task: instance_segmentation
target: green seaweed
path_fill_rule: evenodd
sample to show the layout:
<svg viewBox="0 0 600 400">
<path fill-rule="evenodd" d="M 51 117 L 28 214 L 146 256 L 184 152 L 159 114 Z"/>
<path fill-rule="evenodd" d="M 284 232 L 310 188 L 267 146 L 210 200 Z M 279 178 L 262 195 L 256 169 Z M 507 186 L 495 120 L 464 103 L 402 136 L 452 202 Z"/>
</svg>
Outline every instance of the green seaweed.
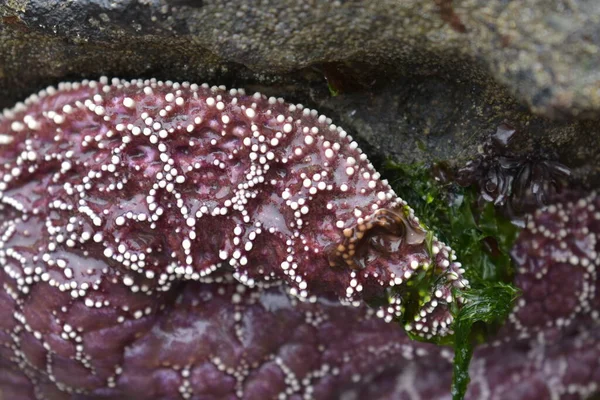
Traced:
<svg viewBox="0 0 600 400">
<path fill-rule="evenodd" d="M 504 283 L 499 282 L 491 284 L 485 284 L 483 288 L 465 290 L 460 293 L 466 301 L 464 306 L 458 312 L 454 326 L 455 333 L 454 338 L 455 355 L 453 369 L 452 396 L 454 400 L 459 400 L 464 398 L 470 380 L 468 368 L 472 357 L 475 344 L 484 342 L 490 331 L 495 331 L 500 324 L 506 319 L 518 294 L 518 290 L 514 286 Z"/>
<path fill-rule="evenodd" d="M 433 341 L 438 344 L 454 346 L 455 353 L 452 392 L 454 400 L 463 400 L 469 381 L 468 367 L 475 345 L 481 343 L 503 323 L 511 309 L 519 291 L 512 285 L 514 270 L 509 253 L 520 229 L 515 226 L 490 203 L 479 202 L 477 189 L 473 187 L 463 188 L 448 180 L 436 179 L 431 166 L 423 164 L 406 165 L 387 162 L 385 173 L 395 191 L 414 209 L 422 224 L 454 249 L 465 270 L 465 275 L 471 286 L 459 292 L 467 301 L 463 307 L 454 307 L 453 312 L 455 320 L 453 338 Z M 422 286 L 428 284 L 429 280 L 425 274 L 415 285 L 411 294 L 415 301 L 421 301 Z M 423 339 L 412 335 L 408 332 L 411 337 L 418 340 Z"/>
<path fill-rule="evenodd" d="M 328 81 L 327 84 L 329 92 L 331 97 L 335 97 L 339 95 L 340 91 L 340 90 L 333 85 L 333 84 Z"/>
</svg>

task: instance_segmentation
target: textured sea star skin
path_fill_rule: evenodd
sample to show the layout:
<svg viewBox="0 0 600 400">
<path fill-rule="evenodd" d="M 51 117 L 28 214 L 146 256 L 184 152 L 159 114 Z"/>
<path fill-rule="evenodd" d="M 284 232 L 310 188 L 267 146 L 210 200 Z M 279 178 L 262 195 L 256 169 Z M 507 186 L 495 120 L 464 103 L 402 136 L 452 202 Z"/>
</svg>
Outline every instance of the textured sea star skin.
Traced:
<svg viewBox="0 0 600 400">
<path fill-rule="evenodd" d="M 580 199 L 570 197 L 566 200 L 537 211 L 528 224 L 512 254 L 518 266 L 517 284 L 523 292 L 505 327 L 508 336 L 528 338 L 533 337 L 541 330 L 546 330 L 556 338 L 570 334 L 573 330 L 586 325 L 591 327 L 598 326 L 600 319 L 600 282 L 597 277 L 600 272 L 600 198 L 595 192 Z"/>
<path fill-rule="evenodd" d="M 36 385 L 46 398 L 66 399 L 72 397 L 68 392 L 76 388 L 93 394 L 72 398 L 151 399 L 219 399 L 224 398 L 264 399 L 279 398 L 283 392 L 291 399 L 312 398 L 327 399 L 390 367 L 400 357 L 406 359 L 427 355 L 428 344 L 413 345 L 396 325 L 386 323 L 375 316 L 373 310 L 342 306 L 339 302 L 322 300 L 315 304 L 302 302 L 287 293 L 282 285 L 268 289 L 249 289 L 230 277 L 217 278 L 213 284 L 185 283 L 176 299 L 171 299 L 164 312 L 144 316 L 134 322 L 116 326 L 107 326 L 100 321 L 101 309 L 81 317 L 75 309 L 61 317 L 74 325 L 86 321 L 82 335 L 89 361 L 89 368 L 73 357 L 74 349 L 66 345 L 53 354 L 51 362 L 40 355 L 39 343 L 29 334 L 22 334 L 21 350 L 26 356 L 19 366 L 30 376 L 35 377 Z M 54 365 L 53 377 L 57 380 L 52 384 L 45 373 L 46 365 Z M 358 353 L 355 346 L 367 343 L 369 347 Z M 27 365 L 29 360 L 38 361 L 39 365 Z M 54 389 L 56 382 L 65 392 Z M 95 327 L 89 326 L 93 321 L 98 321 Z M 9 348 L 5 356 L 11 357 Z"/>
<path fill-rule="evenodd" d="M 546 400 L 555 399 L 578 400 L 587 399 L 598 391 L 600 375 L 600 363 L 598 357 L 600 353 L 600 335 L 597 329 L 583 331 L 563 340 L 552 342 L 541 340 L 522 341 L 518 343 L 506 343 L 501 346 L 481 348 L 476 352 L 470 368 L 471 382 L 465 399 L 480 400 L 484 399 L 497 400 L 511 399 L 520 400 Z M 403 365 L 400 372 L 384 374 L 368 385 L 362 386 L 356 398 L 365 398 L 379 400 L 410 399 L 424 399 L 447 400 L 451 398 L 448 388 L 450 384 L 452 371 L 450 365 L 438 356 L 437 364 L 432 360 L 433 356 L 426 361 L 421 359 Z"/>
<path fill-rule="evenodd" d="M 204 353 L 182 348 L 152 359 L 154 352 L 170 346 L 179 334 L 158 332 L 157 346 L 136 351 L 137 339 L 153 334 L 163 319 L 176 318 L 182 296 L 189 284 L 202 294 L 200 283 L 211 284 L 206 295 L 222 289 L 213 288 L 215 279 L 234 280 L 260 294 L 270 286 L 284 284 L 290 295 L 308 303 L 336 297 L 344 305 L 360 306 L 362 300 L 384 302 L 371 312 L 388 322 L 402 315 L 404 284 L 415 275 L 429 273 L 438 279 L 406 328 L 426 338 L 451 334 L 451 288 L 469 285 L 451 249 L 426 232 L 411 210 L 379 175 L 349 135 L 316 111 L 257 94 L 249 96 L 241 90 L 173 82 L 103 80 L 66 83 L 46 90 L 5 112 L 0 120 L 0 277 L 2 362 L 13 361 L 34 384 L 39 398 L 64 398 L 63 394 L 75 393 L 84 397 L 124 392 L 130 397 L 164 395 L 141 390 L 158 390 L 145 374 L 123 373 L 132 351 L 135 371 L 146 361 L 148 370 L 168 368 L 157 372 L 165 398 L 172 398 L 173 369 L 182 374 L 182 357 L 208 370 L 237 368 L 216 385 L 221 389 L 233 378 L 237 395 L 252 398 L 249 373 L 278 373 L 254 371 L 271 353 L 252 346 L 247 366 L 226 351 L 223 335 L 203 339 Z M 278 369 L 287 375 L 278 391 L 300 390 L 289 375 L 286 358 Z M 177 397 L 193 398 L 185 382 L 177 387 Z M 208 318 L 183 309 L 182 321 Z M 236 289 L 229 302 L 241 301 L 242 289 Z M 222 306 L 216 301 L 208 307 L 217 314 Z M 244 341 L 240 327 L 236 341 Z M 324 393 L 334 393 L 343 383 Z M 248 329 L 253 336 L 260 330 Z"/>
<path fill-rule="evenodd" d="M 366 398 L 371 399 L 449 399 L 452 352 L 447 349 L 412 341 L 395 326 L 375 317 L 373 310 L 365 307 L 352 308 L 321 298 L 315 303 L 301 302 L 282 286 L 249 289 L 229 277 L 219 277 L 211 284 L 185 283 L 178 296 L 160 314 L 142 317 L 141 324 L 117 336 L 114 327 L 103 327 L 85 334 L 85 341 L 95 341 L 94 365 L 106 364 L 107 386 L 86 395 L 73 395 L 56 389 L 43 370 L 39 372 L 23 363 L 20 367 L 35 379 L 40 398 L 59 399 L 179 399 L 188 395 L 192 399 L 235 399 L 239 395 L 245 399 L 289 398 L 294 399 Z M 596 389 L 600 371 L 600 331 L 582 324 L 568 335 L 553 340 L 542 328 L 534 338 L 520 339 L 502 333 L 498 343 L 478 350 L 471 367 L 472 384 L 467 399 L 584 399 Z M 2 387 L 7 398 L 34 399 L 33 384 L 9 363 L 0 368 Z M 80 382 L 86 371 L 67 356 L 56 355 L 65 373 L 61 377 L 71 384 Z M 26 354 L 36 354 L 30 348 L 34 341 L 27 341 Z M 115 359 L 120 367 L 108 368 Z M 94 312 L 89 319 L 99 318 Z M 7 348 L 6 357 L 13 357 Z"/>
<path fill-rule="evenodd" d="M 450 399 L 451 350 L 409 340 L 398 326 L 376 317 L 380 310 L 338 302 L 338 275 L 357 276 L 364 270 L 324 263 L 324 275 L 333 277 L 324 285 L 307 280 L 307 297 L 288 275 L 253 275 L 255 263 L 223 265 L 210 271 L 192 265 L 191 274 L 178 256 L 157 249 L 182 246 L 181 232 L 160 223 L 167 216 L 186 222 L 169 226 L 187 226 L 187 221 L 166 207 L 154 234 L 144 236 L 138 224 L 136 240 L 155 249 L 136 270 L 114 242 L 111 257 L 105 255 L 108 232 L 124 238 L 131 226 L 116 224 L 119 213 L 140 212 L 133 201 L 126 202 L 127 184 L 119 189 L 118 180 L 92 176 L 93 185 L 82 189 L 103 206 L 120 200 L 124 211 L 95 212 L 108 224 L 113 219 L 112 231 L 94 225 L 94 218 L 79 216 L 74 223 L 66 216 L 75 196 L 67 197 L 65 183 L 86 177 L 81 171 L 112 159 L 111 146 L 100 149 L 94 135 L 112 109 L 104 100 L 101 115 L 97 115 L 94 94 L 104 93 L 103 83 L 85 83 L 52 89 L 7 113 L 0 123 L 2 168 L 2 226 L 0 230 L 0 393 L 7 399 L 93 400 L 108 399 L 295 399 Z M 599 269 L 600 199 L 594 194 L 583 199 L 554 205 L 535 215 L 512 251 L 518 263 L 516 283 L 523 291 L 522 299 L 499 334 L 487 346 L 477 349 L 471 368 L 472 383 L 467 395 L 468 399 L 584 399 L 597 390 L 600 379 Z M 28 152 L 25 132 L 38 132 L 48 124 L 66 134 L 69 121 L 49 112 L 77 99 L 85 106 L 67 138 L 54 143 L 54 136 L 30 145 L 35 157 Z M 130 88 L 117 88 L 126 82 L 115 82 L 106 93 L 120 112 L 133 102 L 139 105 L 143 88 L 153 82 L 130 83 Z M 138 165 L 143 174 L 127 180 L 144 189 L 143 171 L 154 171 L 149 161 L 160 154 L 151 148 L 126 165 Z M 157 84 L 152 93 L 173 94 L 176 105 L 176 84 Z M 218 88 L 197 88 L 212 93 L 215 109 L 228 93 Z M 73 150 L 71 159 L 42 162 L 40 157 Z M 291 106 L 278 101 L 250 96 L 252 102 L 279 104 L 283 111 Z M 93 192 L 100 183 L 116 188 L 107 194 Z M 112 145 L 123 143 L 115 127 Z M 87 133 L 92 138 L 86 147 L 79 146 Z M 306 227 L 321 220 L 304 217 Z M 34 173 L 26 170 L 32 165 L 40 165 Z M 216 232 L 221 229 L 217 223 L 208 225 Z M 104 240 L 93 239 L 100 229 Z M 44 116 L 38 119 L 26 118 L 26 114 Z M 173 235 L 177 240 L 173 244 L 165 237 Z M 78 165 L 76 160 L 86 160 L 88 165 Z M 342 227 L 335 238 L 344 237 Z M 206 182 L 221 177 L 215 173 Z M 123 254 L 121 261 L 112 255 Z"/>
</svg>

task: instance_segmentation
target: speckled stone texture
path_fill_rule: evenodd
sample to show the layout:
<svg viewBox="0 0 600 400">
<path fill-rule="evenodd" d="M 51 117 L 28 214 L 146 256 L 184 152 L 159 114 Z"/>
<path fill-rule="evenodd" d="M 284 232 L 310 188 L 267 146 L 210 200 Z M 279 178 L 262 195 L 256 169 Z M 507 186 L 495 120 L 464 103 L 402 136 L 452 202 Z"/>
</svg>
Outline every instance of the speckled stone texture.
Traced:
<svg viewBox="0 0 600 400">
<path fill-rule="evenodd" d="M 401 162 L 428 161 L 441 158 L 458 162 L 475 157 L 478 148 L 506 119 L 524 133 L 518 151 L 541 147 L 553 154 L 589 184 L 600 183 L 600 142 L 597 124 L 580 119 L 597 119 L 600 105 L 598 97 L 598 5 L 593 1 L 453 1 L 448 0 L 408 1 L 230 1 L 134 0 L 65 2 L 34 0 L 10 0 L 0 4 L 0 107 L 6 107 L 48 85 L 66 80 L 97 79 L 100 75 L 196 81 L 240 87 L 290 99 L 324 111 L 359 139 L 372 158 L 393 156 Z M 331 99 L 328 83 L 341 95 Z M 559 123 L 535 116 L 536 114 L 564 120 Z"/>
<path fill-rule="evenodd" d="M 549 115 L 593 113 L 600 107 L 600 97 L 597 93 L 599 76 L 597 69 L 600 7 L 595 1 L 549 1 L 536 0 L 503 2 L 474 0 L 454 2 L 450 0 L 422 1 L 269 1 L 257 3 L 248 1 L 158 1 L 122 0 L 109 3 L 89 2 L 66 3 L 35 0 L 10 0 L 0 8 L 6 37 L 15 32 L 44 36 L 51 32 L 55 38 L 65 37 L 78 46 L 104 46 L 115 39 L 120 42 L 132 40 L 151 47 L 165 37 L 177 35 L 182 51 L 195 44 L 196 54 L 188 61 L 189 54 L 181 54 L 173 60 L 177 68 L 210 68 L 225 61 L 240 63 L 256 71 L 287 72 L 316 63 L 353 60 L 360 61 L 367 57 L 378 63 L 400 61 L 405 64 L 445 57 L 480 58 L 483 66 L 535 109 Z M 79 72 L 70 67 L 53 63 L 52 69 Z M 4 73 L 10 76 L 15 66 L 9 62 Z M 42 54 L 35 58 L 45 64 L 51 61 Z M 208 53 L 215 55 L 198 63 Z M 23 59 L 18 53 L 9 58 Z M 9 43 L 2 53 L 8 55 Z"/>
</svg>

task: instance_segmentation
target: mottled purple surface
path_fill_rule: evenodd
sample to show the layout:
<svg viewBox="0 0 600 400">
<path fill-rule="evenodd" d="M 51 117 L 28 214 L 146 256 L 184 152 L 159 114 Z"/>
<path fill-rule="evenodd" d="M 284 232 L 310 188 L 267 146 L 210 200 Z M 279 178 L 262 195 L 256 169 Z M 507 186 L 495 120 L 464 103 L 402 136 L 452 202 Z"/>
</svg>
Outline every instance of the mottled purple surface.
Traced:
<svg viewBox="0 0 600 400">
<path fill-rule="evenodd" d="M 549 340 L 557 340 L 581 329 L 597 329 L 600 321 L 600 281 L 598 277 L 600 270 L 600 197 L 593 193 L 587 197 L 555 204 L 535 213 L 513 250 L 512 254 L 518 266 L 516 283 L 522 290 L 522 294 L 505 328 L 506 336 L 533 338 L 542 330 Z"/>
<path fill-rule="evenodd" d="M 33 97 L 0 119 L 1 198 L 0 269 L 0 399 L 69 399 L 141 399 L 449 399 L 452 351 L 409 340 L 398 325 L 386 323 L 386 316 L 396 315 L 395 296 L 387 308 L 368 308 L 357 300 L 400 289 L 408 271 L 425 270 L 429 258 L 416 217 L 396 211 L 403 203 L 379 177 L 344 132 L 316 114 L 282 102 L 218 88 L 116 82 L 112 87 L 101 83 L 69 84 Z M 478 348 L 473 361 L 469 399 L 581 399 L 596 391 L 600 376 L 598 269 L 600 199 L 594 195 L 574 203 L 555 206 L 535 216 L 512 252 L 519 263 L 517 283 L 525 292 L 506 326 L 488 347 Z M 460 266 L 446 247 L 434 240 L 434 270 L 443 280 L 432 292 L 434 298 L 409 327 L 422 335 L 451 333 L 444 304 L 451 285 L 462 285 Z M 293 136 L 274 138 L 249 133 L 260 130 L 273 135 L 288 130 L 286 123 L 298 127 Z M 326 149 L 334 147 L 335 139 L 345 143 L 328 163 Z M 260 147 L 266 142 L 280 152 L 271 159 Z M 303 125 L 322 131 L 307 141 Z M 402 271 L 403 281 L 394 282 L 393 272 Z M 142 112 L 160 116 L 160 126 Z M 328 172 L 316 180 L 317 166 Z M 319 182 L 325 181 L 325 192 L 319 197 Z M 360 220 L 369 211 L 373 224 Z M 353 243 L 356 254 L 346 259 Z M 299 147 L 303 157 L 291 158 Z M 202 118 L 192 126 L 190 116 Z M 262 122 L 252 129 L 254 117 Z M 369 234 L 359 235 L 363 224 Z"/>
<path fill-rule="evenodd" d="M 46 399 L 236 399 L 275 399 L 279 398 L 302 399 L 449 399 L 452 354 L 450 350 L 409 340 L 396 325 L 386 323 L 364 308 L 357 309 L 322 300 L 314 304 L 299 302 L 281 287 L 249 290 L 230 278 L 214 284 L 187 283 L 160 314 L 142 317 L 137 326 L 122 326 L 116 334 L 114 327 L 101 327 L 84 335 L 85 348 L 92 356 L 91 365 L 98 380 L 106 382 L 106 387 L 95 390 L 93 395 L 72 395 L 57 390 L 48 380 L 47 369 L 49 365 L 64 390 L 82 386 L 94 374 L 71 357 L 72 352 L 66 345 L 49 360 L 39 356 L 39 371 L 21 362 L 22 368 L 37 382 L 36 386 Z M 468 394 L 468 399 L 550 399 L 552 394 L 568 399 L 580 399 L 595 390 L 600 374 L 600 330 L 582 326 L 559 339 L 548 339 L 544 329 L 539 330 L 535 338 L 518 340 L 512 336 L 510 342 L 478 350 L 471 366 L 472 382 Z M 7 366 L 0 376 L 7 382 L 2 386 L 6 399 L 19 390 L 23 399 L 33 399 L 30 380 L 14 371 L 14 366 Z M 92 312 L 77 317 L 83 327 L 98 318 Z M 28 360 L 35 358 L 35 345 L 27 345 L 23 350 Z M 8 349 L 6 359 L 15 357 Z"/>
<path fill-rule="evenodd" d="M 152 390 L 165 390 L 172 397 L 173 365 L 190 353 L 190 364 L 212 363 L 205 368 L 236 368 L 227 379 L 210 381 L 226 394 L 233 376 L 237 381 L 236 393 L 242 393 L 252 371 L 273 355 L 271 344 L 261 351 L 261 339 L 249 346 L 248 360 L 243 362 L 233 349 L 227 350 L 223 334 L 202 338 L 202 316 L 182 314 L 173 324 L 190 323 L 187 340 L 200 340 L 202 351 L 187 347 L 169 349 L 178 333 L 159 331 L 154 348 L 167 353 L 154 359 L 146 346 L 136 351 L 134 342 L 156 326 L 157 318 L 172 318 L 168 311 L 180 310 L 172 303 L 192 281 L 199 290 L 218 291 L 213 282 L 220 275 L 259 295 L 263 289 L 283 285 L 293 297 L 311 304 L 324 298 L 347 307 L 359 307 L 363 300 L 379 303 L 371 312 L 388 323 L 404 314 L 406 283 L 422 272 L 436 279 L 406 327 L 426 338 L 452 334 L 449 304 L 456 301 L 451 290 L 468 284 L 452 250 L 427 232 L 409 207 L 379 175 L 349 135 L 315 110 L 235 89 L 174 82 L 102 80 L 67 83 L 43 91 L 4 113 L 0 122 L 0 258 L 3 292 L 5 358 L 14 361 L 45 397 L 59 396 L 50 393 L 111 394 L 111 387 L 119 380 L 115 396 L 161 397 Z M 246 319 L 249 312 L 230 313 L 213 302 L 203 310 L 230 321 L 231 315 Z M 130 351 L 134 366 L 120 377 Z M 154 378 L 141 368 L 145 364 L 151 370 L 164 365 Z M 273 323 L 251 321 L 259 326 L 278 325 L 279 314 Z M 289 329 L 282 325 L 280 335 L 287 340 Z M 242 301 L 239 294 L 230 294 L 230 302 Z M 252 328 L 252 335 L 272 336 Z M 295 389 L 288 372 L 284 381 Z M 257 378 L 259 394 L 264 380 Z M 187 398 L 185 387 L 175 386 Z M 339 391 L 332 388 L 323 397 Z"/>
<path fill-rule="evenodd" d="M 101 321 L 103 311 L 92 312 L 73 309 L 60 316 L 62 320 L 82 329 L 83 358 L 77 359 L 75 345 L 60 337 L 65 330 L 57 326 L 54 334 L 46 334 L 53 348 L 51 359 L 30 334 L 21 333 L 22 369 L 37 382 L 36 386 L 46 394 L 43 398 L 62 399 L 72 397 L 52 389 L 55 383 L 63 390 L 95 389 L 93 395 L 72 398 L 94 398 L 169 399 L 182 398 L 205 399 L 230 399 L 239 396 L 249 399 L 264 399 L 277 398 L 281 392 L 298 399 L 309 393 L 315 398 L 327 399 L 361 384 L 394 365 L 399 358 L 410 359 L 438 351 L 426 345 L 411 344 L 396 324 L 387 324 L 374 316 L 372 311 L 344 306 L 337 302 L 301 303 L 294 297 L 287 295 L 282 286 L 262 290 L 248 289 L 230 277 L 213 284 L 187 283 L 179 289 L 178 296 L 163 303 L 166 307 L 164 311 L 115 326 Z M 7 348 L 4 355 L 8 360 L 16 356 Z M 54 383 L 48 381 L 49 375 Z"/>
<path fill-rule="evenodd" d="M 5 112 L 0 127 L 5 143 L 0 154 L 0 187 L 8 235 L 5 246 L 29 246 L 29 254 L 8 272 L 16 277 L 31 267 L 30 279 L 74 293 L 74 298 L 90 303 L 96 286 L 107 273 L 137 293 L 169 292 L 174 282 L 199 281 L 220 269 L 231 269 L 235 278 L 250 287 L 284 281 L 294 294 L 309 301 L 318 295 L 333 295 L 356 306 L 363 299 L 382 302 L 377 315 L 389 321 L 403 314 L 402 289 L 410 278 L 424 271 L 438 278 L 430 293 L 431 299 L 418 308 L 420 315 L 408 326 L 424 338 L 451 334 L 448 304 L 455 301 L 450 289 L 467 285 L 453 251 L 434 237 L 429 250 L 425 230 L 411 210 L 380 176 L 350 136 L 317 111 L 258 94 L 246 95 L 243 90 L 155 81 L 123 81 L 102 79 L 98 82 L 66 83 L 46 90 Z M 28 293 L 30 282 L 17 282 L 19 292 Z M 32 239 L 28 234 L 42 231 Z"/>
</svg>

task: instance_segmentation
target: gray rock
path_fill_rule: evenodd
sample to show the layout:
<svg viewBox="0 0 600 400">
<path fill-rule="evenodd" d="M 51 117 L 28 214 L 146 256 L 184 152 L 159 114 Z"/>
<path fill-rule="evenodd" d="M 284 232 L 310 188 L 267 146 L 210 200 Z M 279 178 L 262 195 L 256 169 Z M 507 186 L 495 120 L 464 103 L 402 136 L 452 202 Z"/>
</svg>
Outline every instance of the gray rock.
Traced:
<svg viewBox="0 0 600 400">
<path fill-rule="evenodd" d="M 514 151 L 521 154 L 538 147 L 575 169 L 576 175 L 592 184 L 600 182 L 600 140 L 595 123 L 584 121 L 600 116 L 600 4 L 593 0 L 507 2 L 500 0 L 365 1 L 252 0 L 115 0 L 111 1 L 7 0 L 0 2 L 0 107 L 5 107 L 50 84 L 69 79 L 95 78 L 101 75 L 128 77 L 151 77 L 242 86 L 303 103 L 325 112 L 361 140 L 370 156 L 381 159 L 388 157 L 404 162 L 444 159 L 459 162 L 474 157 L 499 124 L 507 120 L 521 132 Z M 340 93 L 332 97 L 329 88 Z"/>
</svg>

